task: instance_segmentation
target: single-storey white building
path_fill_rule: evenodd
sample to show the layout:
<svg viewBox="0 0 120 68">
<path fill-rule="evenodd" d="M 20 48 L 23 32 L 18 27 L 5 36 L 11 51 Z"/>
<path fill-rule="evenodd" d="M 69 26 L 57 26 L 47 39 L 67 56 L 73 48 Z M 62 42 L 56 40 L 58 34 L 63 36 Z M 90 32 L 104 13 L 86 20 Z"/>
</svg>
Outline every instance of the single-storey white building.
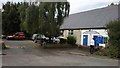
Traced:
<svg viewBox="0 0 120 68">
<path fill-rule="evenodd" d="M 74 35 L 72 36 L 76 37 L 77 42 L 76 43 L 76 44 L 86 46 L 92 45 L 99 46 L 105 46 L 105 44 L 106 44 L 109 37 L 108 36 L 107 30 L 106 28 L 106 24 L 110 22 L 111 21 L 118 19 L 118 5 L 112 5 L 110 6 L 98 9 L 87 11 L 74 14 L 68 15 L 70 16 L 64 19 L 64 22 L 60 29 L 62 30 L 64 38 L 66 38 L 70 35 Z"/>
</svg>

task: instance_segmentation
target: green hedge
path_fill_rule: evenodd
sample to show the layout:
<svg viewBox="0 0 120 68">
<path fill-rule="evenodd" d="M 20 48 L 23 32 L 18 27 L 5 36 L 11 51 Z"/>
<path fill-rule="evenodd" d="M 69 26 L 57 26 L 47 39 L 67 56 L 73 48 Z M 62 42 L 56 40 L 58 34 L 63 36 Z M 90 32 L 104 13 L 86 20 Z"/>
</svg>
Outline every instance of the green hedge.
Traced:
<svg viewBox="0 0 120 68">
<path fill-rule="evenodd" d="M 77 44 L 76 43 L 76 38 L 73 36 L 68 36 L 67 39 L 67 43 L 73 45 Z"/>
<path fill-rule="evenodd" d="M 67 41 L 67 39 L 61 38 L 60 39 L 60 44 L 65 44 Z"/>
<path fill-rule="evenodd" d="M 108 32 L 109 38 L 109 53 L 111 57 L 113 57 L 120 58 L 120 20 L 114 20 L 116 21 L 112 21 L 108 24 L 107 25 Z"/>
</svg>

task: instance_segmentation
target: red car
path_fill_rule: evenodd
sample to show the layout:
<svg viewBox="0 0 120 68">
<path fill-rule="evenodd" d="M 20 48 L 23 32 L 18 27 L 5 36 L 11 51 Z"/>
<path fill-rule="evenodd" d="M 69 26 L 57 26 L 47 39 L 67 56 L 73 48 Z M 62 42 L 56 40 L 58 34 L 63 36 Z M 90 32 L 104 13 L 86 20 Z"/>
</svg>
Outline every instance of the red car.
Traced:
<svg viewBox="0 0 120 68">
<path fill-rule="evenodd" d="M 13 35 L 9 36 L 6 37 L 7 40 L 11 39 L 18 40 L 24 40 L 25 39 L 25 35 L 24 32 L 17 32 Z"/>
</svg>

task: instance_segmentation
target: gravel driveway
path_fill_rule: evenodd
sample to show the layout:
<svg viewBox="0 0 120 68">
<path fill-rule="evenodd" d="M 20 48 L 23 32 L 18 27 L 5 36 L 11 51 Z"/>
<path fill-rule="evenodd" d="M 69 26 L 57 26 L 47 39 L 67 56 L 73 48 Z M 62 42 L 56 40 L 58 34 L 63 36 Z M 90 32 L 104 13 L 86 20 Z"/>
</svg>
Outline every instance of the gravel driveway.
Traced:
<svg viewBox="0 0 120 68">
<path fill-rule="evenodd" d="M 29 40 L 19 41 L 10 41 L 4 40 L 6 44 L 9 49 L 3 50 L 3 54 L 4 53 L 7 55 L 3 55 L 2 58 L 2 65 L 5 66 L 118 66 L 118 60 L 102 57 L 96 57 L 81 51 L 76 48 L 66 48 L 58 49 L 60 48 L 54 49 L 45 49 L 41 48 L 38 44 L 34 43 L 33 42 Z"/>
</svg>

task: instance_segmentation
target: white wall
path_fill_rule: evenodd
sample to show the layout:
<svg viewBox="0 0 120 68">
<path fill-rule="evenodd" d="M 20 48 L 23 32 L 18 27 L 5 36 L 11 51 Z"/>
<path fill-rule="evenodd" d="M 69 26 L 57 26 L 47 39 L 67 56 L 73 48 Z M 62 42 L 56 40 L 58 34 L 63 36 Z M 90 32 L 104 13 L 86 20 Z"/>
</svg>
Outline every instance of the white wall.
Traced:
<svg viewBox="0 0 120 68">
<path fill-rule="evenodd" d="M 80 44 L 81 42 L 81 31 L 79 30 L 73 30 L 73 34 L 72 37 L 73 35 L 76 39 L 76 44 Z M 64 30 L 63 35 L 65 39 L 67 39 L 69 31 L 70 30 Z"/>
<path fill-rule="evenodd" d="M 73 36 L 76 37 L 76 41 L 77 39 L 76 44 L 83 45 L 83 35 L 88 35 L 88 47 L 90 45 L 94 45 L 94 43 L 93 36 L 96 35 L 100 35 L 106 37 L 108 37 L 108 34 L 106 30 L 104 29 L 92 29 L 92 31 L 95 31 L 99 33 L 100 34 L 90 34 L 92 35 L 88 34 L 82 34 L 85 32 L 91 30 L 89 29 L 85 30 L 73 30 Z M 63 35 L 66 40 L 68 36 L 68 34 L 69 31 L 68 30 L 64 30 Z M 102 45 L 104 46 L 105 45 L 101 44 Z"/>
<path fill-rule="evenodd" d="M 95 31 L 99 33 L 100 34 L 82 34 L 85 32 L 90 30 L 88 29 L 86 30 L 81 30 L 81 45 L 83 45 L 83 35 L 88 35 L 88 47 L 90 45 L 94 45 L 94 44 L 93 36 L 96 35 L 100 36 L 100 35 L 104 37 L 108 37 L 108 35 L 107 30 L 103 29 L 93 29 L 90 31 Z M 100 45 L 102 45 L 101 43 Z M 104 46 L 104 45 L 103 44 L 103 46 Z"/>
<path fill-rule="evenodd" d="M 73 33 L 73 35 L 76 39 L 76 44 L 80 44 L 81 42 L 81 31 L 79 30 L 74 30 Z"/>
<path fill-rule="evenodd" d="M 64 30 L 63 35 L 66 40 L 68 36 L 68 30 Z"/>
</svg>

